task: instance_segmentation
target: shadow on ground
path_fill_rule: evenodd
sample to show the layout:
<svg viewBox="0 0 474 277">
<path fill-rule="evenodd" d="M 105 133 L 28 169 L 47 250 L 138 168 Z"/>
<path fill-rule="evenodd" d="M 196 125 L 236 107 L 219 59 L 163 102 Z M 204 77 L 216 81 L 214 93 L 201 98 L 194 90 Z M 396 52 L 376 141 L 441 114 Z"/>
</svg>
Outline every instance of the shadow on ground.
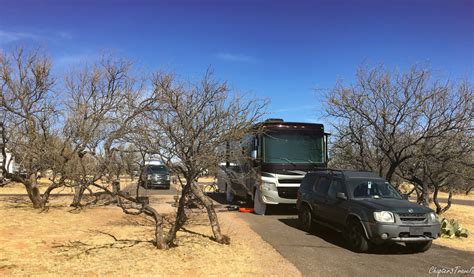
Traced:
<svg viewBox="0 0 474 277">
<path fill-rule="evenodd" d="M 337 246 L 343 248 L 350 250 L 342 234 L 322 225 L 315 224 L 313 230 L 306 235 L 316 236 L 327 242 Z M 378 245 L 373 245 L 367 254 L 399 255 L 410 254 L 414 253 L 409 250 L 402 244 L 394 243 L 396 244 Z M 296 229 L 300 229 L 299 224 L 297 218 L 280 218 L 279 221 L 287 225 Z"/>
<path fill-rule="evenodd" d="M 205 194 L 214 201 L 220 205 L 228 207 L 246 207 L 253 208 L 253 202 L 245 200 L 245 199 L 237 197 L 231 203 L 227 203 L 225 193 L 213 192 L 209 192 Z M 288 205 L 280 204 L 278 205 L 267 205 L 266 215 L 297 215 L 296 205 Z"/>
</svg>

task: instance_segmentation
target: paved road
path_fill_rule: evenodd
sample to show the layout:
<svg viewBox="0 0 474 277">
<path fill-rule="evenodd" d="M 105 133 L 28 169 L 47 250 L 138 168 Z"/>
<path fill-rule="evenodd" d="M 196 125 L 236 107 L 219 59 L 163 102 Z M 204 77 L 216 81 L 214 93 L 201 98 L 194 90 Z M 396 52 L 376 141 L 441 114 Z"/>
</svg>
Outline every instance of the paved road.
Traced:
<svg viewBox="0 0 474 277">
<path fill-rule="evenodd" d="M 452 199 L 451 202 L 452 204 L 465 205 L 474 206 L 474 200 L 468 199 Z M 447 203 L 447 198 L 439 198 L 439 202 L 443 204 Z M 415 202 L 416 202 L 416 198 L 410 198 L 410 201 Z"/>
<path fill-rule="evenodd" d="M 430 268 L 435 267 L 439 268 L 460 266 L 465 269 L 469 269 L 474 266 L 474 253 L 459 251 L 435 245 L 425 253 L 409 254 L 403 245 L 396 245 L 389 247 L 380 247 L 368 254 L 355 253 L 347 249 L 341 235 L 321 226 L 312 233 L 307 233 L 298 229 L 297 218 L 294 214 L 281 215 L 260 216 L 253 214 L 242 214 L 238 215 L 250 224 L 251 228 L 255 231 L 301 271 L 304 276 L 377 276 L 381 275 L 396 276 L 410 276 L 429 275 Z"/>
</svg>

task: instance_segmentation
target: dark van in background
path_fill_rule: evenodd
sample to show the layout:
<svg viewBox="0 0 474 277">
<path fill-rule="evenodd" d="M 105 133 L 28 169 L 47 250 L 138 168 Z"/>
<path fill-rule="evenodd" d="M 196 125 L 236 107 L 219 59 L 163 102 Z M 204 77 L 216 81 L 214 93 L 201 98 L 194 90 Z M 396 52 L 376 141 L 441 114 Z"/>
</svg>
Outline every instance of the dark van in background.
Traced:
<svg viewBox="0 0 474 277">
<path fill-rule="evenodd" d="M 146 189 L 160 188 L 165 189 L 170 189 L 170 173 L 168 169 L 162 164 L 156 163 L 152 163 L 146 165 L 143 170 L 142 174 L 142 180 L 140 185 Z"/>
</svg>

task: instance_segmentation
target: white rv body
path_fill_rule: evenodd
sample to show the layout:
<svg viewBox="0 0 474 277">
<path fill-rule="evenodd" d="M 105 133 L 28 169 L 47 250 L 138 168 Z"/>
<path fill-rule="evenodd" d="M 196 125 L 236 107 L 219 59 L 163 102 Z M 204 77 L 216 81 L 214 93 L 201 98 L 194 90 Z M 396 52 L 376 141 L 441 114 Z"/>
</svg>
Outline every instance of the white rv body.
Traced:
<svg viewBox="0 0 474 277">
<path fill-rule="evenodd" d="M 230 153 L 243 153 L 237 157 L 230 155 L 230 161 L 220 163 L 217 175 L 217 184 L 220 191 L 226 192 L 227 200 L 231 202 L 234 195 L 244 198 L 253 200 L 256 213 L 264 214 L 266 205 L 287 204 L 296 204 L 297 194 L 301 181 L 307 172 L 313 169 L 327 166 L 327 138 L 328 134 L 324 133 L 324 128 L 322 124 L 284 122 L 280 120 L 275 121 L 271 120 L 255 125 L 260 131 L 248 135 L 238 142 L 227 143 L 226 150 Z"/>
<path fill-rule="evenodd" d="M 7 152 L 5 161 L 3 161 L 3 156 L 0 155 L 0 165 L 2 168 L 4 164 L 5 164 L 7 172 L 13 174 L 16 169 L 14 158 L 13 158 L 11 153 Z M 1 175 L 2 171 L 1 173 L 0 171 L 0 177 Z"/>
</svg>

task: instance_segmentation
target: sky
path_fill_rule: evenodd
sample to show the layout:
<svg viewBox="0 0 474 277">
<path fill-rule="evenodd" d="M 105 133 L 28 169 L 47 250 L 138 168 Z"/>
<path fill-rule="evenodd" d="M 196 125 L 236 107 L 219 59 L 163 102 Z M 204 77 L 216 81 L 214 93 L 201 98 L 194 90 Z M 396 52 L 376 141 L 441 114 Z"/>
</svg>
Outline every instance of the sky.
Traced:
<svg viewBox="0 0 474 277">
<path fill-rule="evenodd" d="M 340 81 L 347 85 L 353 82 L 357 68 L 363 65 L 376 65 L 382 63 L 389 67 L 403 70 L 414 64 L 428 66 L 443 78 L 456 79 L 467 78 L 474 82 L 474 0 L 462 1 L 455 0 L 345 1 L 287 1 L 243 0 L 199 1 L 195 0 L 159 1 L 138 0 L 134 1 L 112 0 L 81 1 L 77 0 L 0 0 L 0 49 L 8 50 L 19 45 L 45 47 L 54 61 L 56 70 L 62 72 L 85 63 L 94 63 L 105 50 L 133 60 L 137 65 L 151 71 L 161 69 L 172 70 L 184 78 L 197 81 L 211 65 L 218 80 L 227 80 L 233 90 L 271 101 L 267 117 L 282 118 L 287 121 L 328 123 L 324 115 L 324 96 Z"/>
</svg>

